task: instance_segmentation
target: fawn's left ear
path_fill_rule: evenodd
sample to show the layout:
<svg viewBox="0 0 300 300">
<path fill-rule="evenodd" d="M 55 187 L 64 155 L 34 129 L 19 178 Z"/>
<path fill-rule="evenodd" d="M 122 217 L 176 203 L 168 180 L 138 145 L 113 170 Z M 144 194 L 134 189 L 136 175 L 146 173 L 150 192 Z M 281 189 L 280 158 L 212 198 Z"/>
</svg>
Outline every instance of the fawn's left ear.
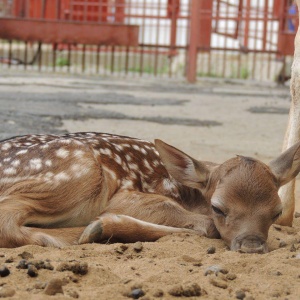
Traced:
<svg viewBox="0 0 300 300">
<path fill-rule="evenodd" d="M 280 186 L 281 186 L 287 183 L 297 176 L 300 171 L 300 142 L 299 142 L 288 149 L 284 152 L 278 157 L 270 162 L 269 166 L 271 170 L 278 180 Z"/>
<path fill-rule="evenodd" d="M 207 182 L 210 175 L 211 170 L 202 162 L 196 160 L 179 150 L 174 147 L 167 144 L 160 140 L 156 139 L 155 142 L 155 146 L 160 155 L 161 159 L 170 175 L 174 178 L 179 182 L 185 185 L 190 187 L 199 189 L 204 188 Z"/>
</svg>

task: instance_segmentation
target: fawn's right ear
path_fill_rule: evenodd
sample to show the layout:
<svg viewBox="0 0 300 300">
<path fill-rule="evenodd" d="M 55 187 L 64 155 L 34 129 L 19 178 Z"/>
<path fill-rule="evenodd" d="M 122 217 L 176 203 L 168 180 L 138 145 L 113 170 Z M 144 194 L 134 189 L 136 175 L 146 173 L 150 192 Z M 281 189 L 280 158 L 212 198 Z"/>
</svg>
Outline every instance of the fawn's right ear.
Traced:
<svg viewBox="0 0 300 300">
<path fill-rule="evenodd" d="M 287 183 L 291 180 L 297 176 L 300 171 L 300 142 L 294 145 L 281 154 L 280 156 L 273 160 L 269 163 L 269 168 L 270 166 L 271 170 L 276 177 L 279 183 L 279 187 Z"/>
<path fill-rule="evenodd" d="M 211 170 L 203 163 L 194 159 L 176 148 L 167 144 L 160 140 L 156 139 L 155 142 L 155 146 L 165 167 L 171 176 L 184 185 L 194 188 L 201 189 L 205 187 L 207 182 L 210 175 Z"/>
</svg>

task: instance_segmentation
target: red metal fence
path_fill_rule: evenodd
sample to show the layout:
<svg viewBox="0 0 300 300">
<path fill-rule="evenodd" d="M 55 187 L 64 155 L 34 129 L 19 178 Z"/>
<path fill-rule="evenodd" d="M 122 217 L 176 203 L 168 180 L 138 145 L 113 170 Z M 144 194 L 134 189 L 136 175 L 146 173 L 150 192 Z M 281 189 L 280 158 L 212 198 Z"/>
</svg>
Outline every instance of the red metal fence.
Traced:
<svg viewBox="0 0 300 300">
<path fill-rule="evenodd" d="M 77 73 L 158 76 L 184 76 L 191 82 L 202 76 L 268 80 L 286 77 L 293 52 L 293 43 L 298 19 L 291 0 L 0 0 L 0 68 L 6 68 Z"/>
</svg>

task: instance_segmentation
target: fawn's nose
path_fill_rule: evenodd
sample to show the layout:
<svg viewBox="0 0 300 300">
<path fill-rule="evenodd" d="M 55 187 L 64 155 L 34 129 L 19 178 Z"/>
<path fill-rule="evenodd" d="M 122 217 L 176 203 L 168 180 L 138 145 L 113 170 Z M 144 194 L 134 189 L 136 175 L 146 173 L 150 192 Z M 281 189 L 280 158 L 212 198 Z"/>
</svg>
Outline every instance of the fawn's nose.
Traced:
<svg viewBox="0 0 300 300">
<path fill-rule="evenodd" d="M 253 235 L 247 235 L 242 237 L 238 237 L 233 241 L 232 250 L 235 250 L 242 253 L 264 253 L 268 252 L 267 246 L 265 240 L 259 236 Z"/>
</svg>

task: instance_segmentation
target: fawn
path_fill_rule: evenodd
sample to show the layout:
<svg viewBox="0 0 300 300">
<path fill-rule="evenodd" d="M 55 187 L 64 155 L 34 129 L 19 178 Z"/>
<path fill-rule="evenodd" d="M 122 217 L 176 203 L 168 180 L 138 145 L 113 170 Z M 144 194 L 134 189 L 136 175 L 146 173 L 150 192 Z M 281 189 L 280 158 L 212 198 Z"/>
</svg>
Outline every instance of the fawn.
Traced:
<svg viewBox="0 0 300 300">
<path fill-rule="evenodd" d="M 233 251 L 262 253 L 267 252 L 266 242 L 269 228 L 282 213 L 282 206 L 278 193 L 278 189 L 297 175 L 300 169 L 300 143 L 295 145 L 267 165 L 255 159 L 241 156 L 230 159 L 219 165 L 214 163 L 196 160 L 177 149 L 159 140 L 155 140 L 155 144 L 143 140 L 122 136 L 91 132 L 60 135 L 30 135 L 13 138 L 0 142 L 0 247 L 16 247 L 29 244 L 60 247 L 66 245 L 99 242 L 107 240 L 124 242 L 145 241 L 154 241 L 170 233 L 194 233 L 212 238 L 221 237 Z"/>
</svg>

